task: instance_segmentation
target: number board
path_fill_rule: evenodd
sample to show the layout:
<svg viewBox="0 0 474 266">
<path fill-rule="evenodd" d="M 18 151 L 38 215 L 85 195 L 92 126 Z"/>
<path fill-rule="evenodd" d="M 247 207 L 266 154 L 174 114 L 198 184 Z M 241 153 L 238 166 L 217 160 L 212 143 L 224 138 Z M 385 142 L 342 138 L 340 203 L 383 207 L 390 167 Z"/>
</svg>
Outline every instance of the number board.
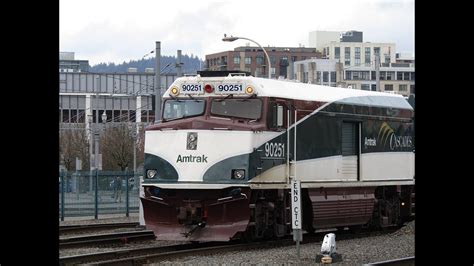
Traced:
<svg viewBox="0 0 474 266">
<path fill-rule="evenodd" d="M 215 93 L 218 94 L 238 94 L 245 93 L 245 88 L 243 84 L 233 83 L 225 83 L 221 84 L 218 84 L 215 88 Z"/>
<path fill-rule="evenodd" d="M 188 84 L 182 84 L 180 90 L 181 93 L 184 94 L 201 94 L 204 92 L 202 84 L 194 84 L 190 83 Z"/>
</svg>

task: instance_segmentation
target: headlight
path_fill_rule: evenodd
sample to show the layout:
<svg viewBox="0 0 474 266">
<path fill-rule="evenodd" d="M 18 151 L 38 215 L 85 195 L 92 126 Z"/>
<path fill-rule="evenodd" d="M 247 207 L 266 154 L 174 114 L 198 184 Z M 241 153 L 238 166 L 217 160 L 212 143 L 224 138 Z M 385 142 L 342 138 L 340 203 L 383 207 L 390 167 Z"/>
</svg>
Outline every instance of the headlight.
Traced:
<svg viewBox="0 0 474 266">
<path fill-rule="evenodd" d="M 232 173 L 232 177 L 233 179 L 237 179 L 241 180 L 245 178 L 245 170 L 241 169 L 234 169 Z"/>
<path fill-rule="evenodd" d="M 147 178 L 154 178 L 157 173 L 157 170 L 153 169 L 149 169 L 151 170 L 147 170 Z"/>
</svg>

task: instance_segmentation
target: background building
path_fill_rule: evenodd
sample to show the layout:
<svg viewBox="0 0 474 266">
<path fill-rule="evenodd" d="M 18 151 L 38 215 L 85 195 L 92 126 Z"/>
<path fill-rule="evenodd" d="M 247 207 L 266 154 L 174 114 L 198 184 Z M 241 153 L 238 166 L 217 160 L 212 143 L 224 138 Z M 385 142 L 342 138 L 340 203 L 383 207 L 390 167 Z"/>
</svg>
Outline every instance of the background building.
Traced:
<svg viewBox="0 0 474 266">
<path fill-rule="evenodd" d="M 89 64 L 88 60 L 75 60 L 75 56 L 74 52 L 60 52 L 59 67 L 59 72 L 88 72 L 90 67 Z"/>
<path fill-rule="evenodd" d="M 363 32 L 357 31 L 351 30 L 353 31 L 342 32 L 340 38 L 340 42 L 363 42 Z"/>
<path fill-rule="evenodd" d="M 403 53 L 396 53 L 396 47 L 394 43 L 379 43 L 363 42 L 363 32 L 351 31 L 341 33 L 338 40 L 336 38 L 336 32 L 316 31 L 310 33 L 310 37 L 309 42 L 311 47 L 322 47 L 322 57 L 325 59 L 320 59 L 299 61 L 294 63 L 295 73 L 293 78 L 301 82 L 366 90 L 376 91 L 376 55 L 380 56 L 379 72 L 380 82 L 380 86 L 379 91 L 398 93 L 407 96 L 415 93 L 415 62 L 414 58 L 411 54 Z"/>
<path fill-rule="evenodd" d="M 249 72 L 256 77 L 268 77 L 268 64 L 267 59 L 262 49 L 258 47 L 245 46 L 235 48 L 234 51 L 227 51 L 206 55 L 206 70 L 240 70 Z M 313 58 L 320 58 L 321 54 L 314 48 L 294 47 L 264 47 L 270 58 L 272 68 L 271 70 L 272 78 L 283 77 L 293 77 L 293 63 L 297 61 Z"/>
<path fill-rule="evenodd" d="M 105 111 L 108 122 L 129 122 L 146 123 L 154 121 L 154 90 L 155 76 L 154 71 L 150 71 L 146 73 L 138 73 L 134 72 L 121 74 L 115 73 L 59 73 L 59 80 L 60 93 L 59 104 L 59 123 L 88 123 L 89 115 L 92 115 L 93 123 L 97 123 L 97 109 L 99 117 Z M 163 92 L 169 87 L 176 78 L 176 74 L 171 74 L 161 75 L 161 88 Z"/>
<path fill-rule="evenodd" d="M 386 92 L 391 92 L 401 94 L 405 96 L 408 96 L 415 93 L 415 74 L 414 67 L 410 66 L 394 66 L 391 64 L 388 66 L 384 66 L 380 67 L 380 87 L 379 91 Z M 343 81 L 342 86 L 345 87 L 350 87 L 354 89 L 370 90 L 375 91 L 376 89 L 376 71 L 374 67 L 359 66 L 361 67 L 350 67 L 344 69 Z"/>
<path fill-rule="evenodd" d="M 340 36 L 342 32 L 338 31 L 313 31 L 309 33 L 309 47 L 314 48 L 316 48 L 317 51 L 322 52 L 326 45 L 332 41 L 336 41 L 336 42 L 340 40 Z"/>
<path fill-rule="evenodd" d="M 307 83 L 323 85 L 335 87 L 341 85 L 342 73 L 341 65 L 334 59 L 307 59 L 309 60 L 298 61 L 294 63 L 295 74 L 294 75 L 294 79 L 302 82 Z"/>
</svg>

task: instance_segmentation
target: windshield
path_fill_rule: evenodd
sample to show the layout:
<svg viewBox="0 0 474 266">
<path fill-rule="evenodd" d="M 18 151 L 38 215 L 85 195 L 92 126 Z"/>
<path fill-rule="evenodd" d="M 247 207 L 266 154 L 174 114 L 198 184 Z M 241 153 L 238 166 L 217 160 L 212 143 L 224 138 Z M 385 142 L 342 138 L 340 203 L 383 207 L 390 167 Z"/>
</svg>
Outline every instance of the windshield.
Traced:
<svg viewBox="0 0 474 266">
<path fill-rule="evenodd" d="M 234 117 L 241 118 L 253 119 L 257 119 L 261 117 L 262 103 L 260 99 L 213 99 L 211 106 L 211 113 L 217 115 Z"/>
<path fill-rule="evenodd" d="M 167 120 L 171 120 L 176 119 L 187 117 L 200 115 L 204 113 L 204 108 L 205 104 L 203 100 L 166 100 L 164 106 L 163 119 Z"/>
</svg>

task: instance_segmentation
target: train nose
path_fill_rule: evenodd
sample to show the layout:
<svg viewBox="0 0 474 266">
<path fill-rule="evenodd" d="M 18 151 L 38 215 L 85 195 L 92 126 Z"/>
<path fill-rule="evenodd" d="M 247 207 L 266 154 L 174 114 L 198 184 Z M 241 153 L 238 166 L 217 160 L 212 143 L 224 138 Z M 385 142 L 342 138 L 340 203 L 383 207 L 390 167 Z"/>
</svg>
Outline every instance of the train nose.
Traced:
<svg viewBox="0 0 474 266">
<path fill-rule="evenodd" d="M 196 225 L 202 222 L 203 220 L 202 202 L 194 202 L 193 203 L 189 203 L 185 206 L 179 207 L 177 208 L 178 216 L 177 214 L 178 221 L 180 224 L 187 225 Z"/>
</svg>

